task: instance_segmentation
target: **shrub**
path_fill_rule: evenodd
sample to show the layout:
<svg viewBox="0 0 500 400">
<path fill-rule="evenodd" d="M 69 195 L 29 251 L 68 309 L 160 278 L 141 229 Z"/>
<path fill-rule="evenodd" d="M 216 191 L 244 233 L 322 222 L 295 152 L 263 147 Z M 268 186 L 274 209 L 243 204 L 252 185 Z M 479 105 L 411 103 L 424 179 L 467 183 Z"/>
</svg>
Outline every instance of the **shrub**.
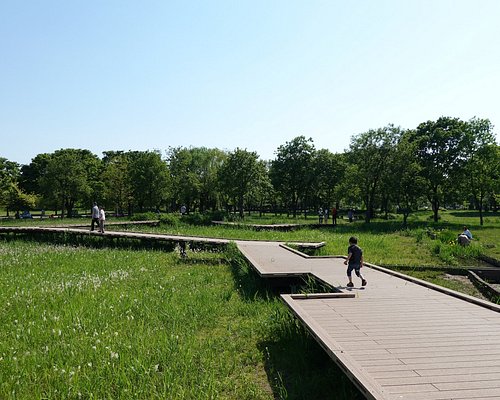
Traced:
<svg viewBox="0 0 500 400">
<path fill-rule="evenodd" d="M 211 215 L 212 214 L 204 214 L 196 212 L 195 213 L 187 214 L 182 216 L 181 219 L 182 222 L 192 225 L 200 226 L 207 225 L 211 225 L 212 220 Z"/>
<path fill-rule="evenodd" d="M 210 213 L 212 222 L 213 221 L 224 221 L 227 216 L 227 213 L 221 210 L 215 210 L 217 211 L 213 211 Z"/>
<path fill-rule="evenodd" d="M 158 218 L 158 214 L 153 212 L 148 212 L 144 213 L 139 213 L 133 214 L 130 218 L 131 221 L 146 221 L 157 220 Z"/>
<path fill-rule="evenodd" d="M 435 233 L 437 233 L 437 237 L 442 243 L 455 244 L 456 244 L 457 236 L 455 233 L 449 230 L 442 230 Z"/>
<path fill-rule="evenodd" d="M 177 227 L 180 223 L 180 219 L 178 215 L 169 213 L 170 214 L 162 214 L 160 217 L 160 224 L 164 225 L 169 226 Z"/>
</svg>

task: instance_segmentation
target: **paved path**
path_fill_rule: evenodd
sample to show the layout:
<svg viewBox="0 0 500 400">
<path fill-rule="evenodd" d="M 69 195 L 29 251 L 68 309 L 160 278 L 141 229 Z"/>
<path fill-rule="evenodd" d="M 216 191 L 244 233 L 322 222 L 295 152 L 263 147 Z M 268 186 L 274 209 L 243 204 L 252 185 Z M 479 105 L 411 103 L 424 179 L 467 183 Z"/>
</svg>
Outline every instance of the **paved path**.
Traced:
<svg viewBox="0 0 500 400">
<path fill-rule="evenodd" d="M 493 304 L 376 267 L 363 269 L 368 283 L 366 288 L 347 289 L 343 258 L 313 258 L 303 257 L 275 243 L 239 243 L 238 246 L 261 276 L 279 276 L 303 274 L 313 274 L 345 294 L 326 296 L 304 296 L 282 295 L 284 301 L 334 360 L 369 399 L 445 400 L 458 399 L 500 399 L 500 307 Z"/>
</svg>

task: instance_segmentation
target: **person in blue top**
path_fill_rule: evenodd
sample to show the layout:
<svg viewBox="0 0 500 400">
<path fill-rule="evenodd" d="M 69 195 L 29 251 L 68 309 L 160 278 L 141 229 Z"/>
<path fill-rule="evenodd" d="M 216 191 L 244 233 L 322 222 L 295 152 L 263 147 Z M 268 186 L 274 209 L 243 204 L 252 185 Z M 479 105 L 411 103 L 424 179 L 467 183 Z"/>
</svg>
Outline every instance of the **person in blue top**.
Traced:
<svg viewBox="0 0 500 400">
<path fill-rule="evenodd" d="M 349 240 L 348 254 L 347 258 L 344 262 L 345 265 L 348 265 L 347 271 L 347 275 L 349 280 L 347 287 L 354 287 L 352 280 L 352 271 L 354 270 L 355 274 L 361 279 L 361 285 L 366 286 L 367 282 L 362 275 L 360 271 L 363 265 L 363 252 L 361 248 L 357 244 L 358 241 L 356 237 L 352 236 Z"/>
<path fill-rule="evenodd" d="M 473 238 L 471 233 L 467 226 L 465 226 L 464 225 L 462 234 L 466 236 L 471 240 L 473 239 L 471 238 Z"/>
<path fill-rule="evenodd" d="M 463 227 L 463 231 L 462 233 L 458 235 L 458 243 L 463 246 L 467 246 L 470 244 L 472 239 L 472 235 L 470 231 L 467 226 L 465 226 Z"/>
</svg>

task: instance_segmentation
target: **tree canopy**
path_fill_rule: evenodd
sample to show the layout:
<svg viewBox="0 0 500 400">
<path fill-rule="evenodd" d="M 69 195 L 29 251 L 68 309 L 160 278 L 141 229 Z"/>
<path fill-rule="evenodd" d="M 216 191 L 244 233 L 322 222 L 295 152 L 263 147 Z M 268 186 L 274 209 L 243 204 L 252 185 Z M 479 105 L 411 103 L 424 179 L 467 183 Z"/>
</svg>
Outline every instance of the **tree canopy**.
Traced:
<svg viewBox="0 0 500 400">
<path fill-rule="evenodd" d="M 242 219 L 247 209 L 283 211 L 296 216 L 299 211 L 307 216 L 309 212 L 332 207 L 342 210 L 353 208 L 364 210 L 367 224 L 378 213 L 399 212 L 403 214 L 405 223 L 410 213 L 420 207 L 431 206 L 434 220 L 438 220 L 440 206 L 469 207 L 479 210 L 481 224 L 483 210 L 498 207 L 500 188 L 500 154 L 491 123 L 488 119 L 473 118 L 468 121 L 450 117 L 442 117 L 434 121 L 425 121 L 410 131 L 391 125 L 353 135 L 348 149 L 342 153 L 333 153 L 326 149 L 316 149 L 313 140 L 302 135 L 277 147 L 274 160 L 261 160 L 258 153 L 242 149 L 227 151 L 202 147 L 172 147 L 165 151 L 105 151 L 101 158 L 86 149 L 64 149 L 36 155 L 28 165 L 21 165 L 0 157 L 0 204 L 9 211 L 37 208 L 60 210 L 62 215 L 72 215 L 75 209 L 90 209 L 92 203 L 96 201 L 118 214 L 160 210 L 177 211 L 184 205 L 188 213 L 221 210 L 228 212 L 235 210 Z"/>
</svg>

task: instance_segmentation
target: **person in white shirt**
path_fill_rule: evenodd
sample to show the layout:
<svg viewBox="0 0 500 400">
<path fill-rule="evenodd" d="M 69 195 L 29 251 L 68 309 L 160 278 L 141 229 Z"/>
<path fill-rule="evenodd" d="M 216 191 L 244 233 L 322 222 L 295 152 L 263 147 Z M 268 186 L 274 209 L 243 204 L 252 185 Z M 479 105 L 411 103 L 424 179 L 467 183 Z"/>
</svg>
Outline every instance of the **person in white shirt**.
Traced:
<svg viewBox="0 0 500 400">
<path fill-rule="evenodd" d="M 104 233 L 105 216 L 105 212 L 103 207 L 100 207 L 99 210 L 99 231 L 102 233 Z"/>
<path fill-rule="evenodd" d="M 98 207 L 96 202 L 94 202 L 92 209 L 92 214 L 91 231 L 94 231 L 94 226 L 95 224 L 98 228 L 100 226 L 99 223 L 99 207 Z"/>
</svg>

